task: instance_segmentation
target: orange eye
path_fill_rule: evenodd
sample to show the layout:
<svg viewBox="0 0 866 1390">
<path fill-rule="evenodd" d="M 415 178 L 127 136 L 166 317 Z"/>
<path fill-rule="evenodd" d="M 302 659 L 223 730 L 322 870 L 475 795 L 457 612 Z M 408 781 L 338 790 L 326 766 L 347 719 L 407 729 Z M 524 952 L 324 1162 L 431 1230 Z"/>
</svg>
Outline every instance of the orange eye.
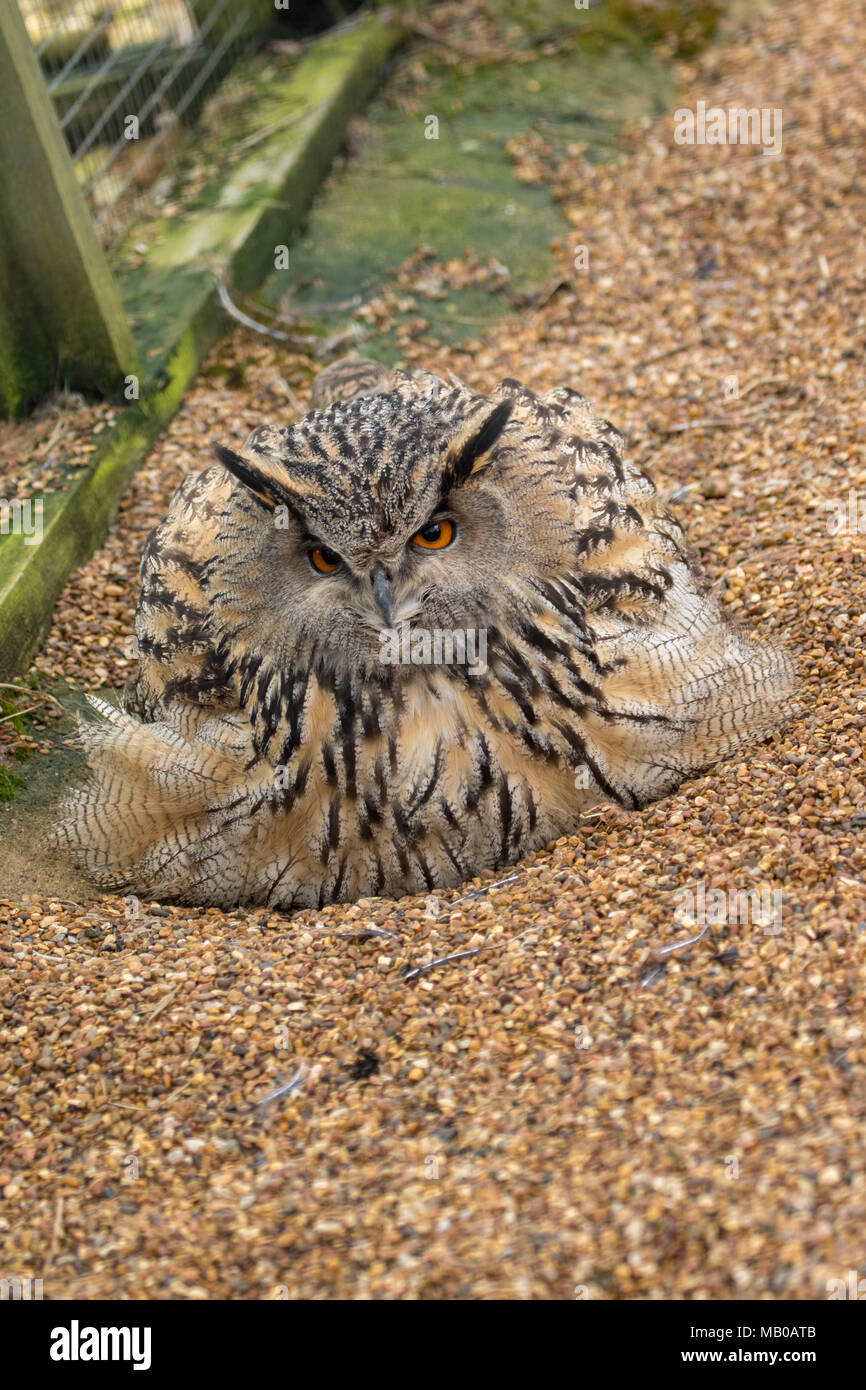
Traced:
<svg viewBox="0 0 866 1390">
<path fill-rule="evenodd" d="M 423 548 L 430 549 L 441 549 L 450 545 L 454 537 L 455 528 L 453 523 L 449 520 L 443 520 L 430 522 L 413 536 L 413 543 Z"/>
<path fill-rule="evenodd" d="M 320 546 L 313 549 L 310 553 L 310 562 L 319 574 L 333 573 L 341 564 L 341 557 L 334 551 L 324 546 Z"/>
</svg>

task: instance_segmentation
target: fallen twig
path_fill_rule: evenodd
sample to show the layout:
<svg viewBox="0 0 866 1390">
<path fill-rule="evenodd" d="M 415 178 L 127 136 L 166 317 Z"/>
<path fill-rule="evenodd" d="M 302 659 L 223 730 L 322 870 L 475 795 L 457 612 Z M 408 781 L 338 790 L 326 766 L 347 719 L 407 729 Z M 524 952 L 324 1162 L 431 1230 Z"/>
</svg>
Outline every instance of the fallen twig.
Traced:
<svg viewBox="0 0 866 1390">
<path fill-rule="evenodd" d="M 448 955 L 423 964 L 408 971 L 404 976 L 404 983 L 441 965 L 480 954 L 489 951 L 503 949 L 534 929 L 534 924 L 516 935 L 504 941 L 465 950 Z"/>
<path fill-rule="evenodd" d="M 796 389 L 788 378 L 779 376 L 770 376 L 756 379 L 739 392 L 738 398 L 742 400 L 749 394 L 758 387 L 764 385 L 780 385 L 784 384 L 792 389 Z"/>
<path fill-rule="evenodd" d="M 305 106 L 296 111 L 290 113 L 274 123 L 254 132 L 234 146 L 233 153 L 241 152 L 250 149 L 273 134 L 277 133 L 294 124 L 299 120 L 308 116 L 321 107 L 323 103 L 319 102 L 312 110 Z"/>
<path fill-rule="evenodd" d="M 482 886 L 465 894 L 448 906 L 451 911 L 461 903 L 469 901 L 474 901 L 488 893 L 518 880 L 520 876 L 520 872 L 515 872 L 502 879 Z"/>
<path fill-rule="evenodd" d="M 703 939 L 709 933 L 709 924 L 706 924 L 699 933 L 689 938 L 655 949 L 652 953 L 651 961 L 648 968 L 640 980 L 640 987 L 647 987 L 657 981 L 665 972 L 667 968 L 667 962 L 664 958 L 678 951 L 688 948 Z"/>
<path fill-rule="evenodd" d="M 337 931 L 325 924 L 318 924 L 316 930 L 344 939 L 354 938 L 359 939 L 370 937 L 379 937 L 391 939 L 399 939 L 399 934 L 376 926 L 372 924 L 345 931 Z"/>
<path fill-rule="evenodd" d="M 0 718 L 0 724 L 8 722 L 26 714 L 33 712 L 48 700 L 63 710 L 62 702 L 50 693 L 14 684 L 6 683 L 0 683 L 0 690 L 6 690 L 21 694 L 37 700 L 36 704 L 28 706 L 24 709 L 11 713 Z"/>
<path fill-rule="evenodd" d="M 347 328 L 339 330 L 325 339 L 320 340 L 310 339 L 310 348 L 318 360 L 326 360 L 338 349 L 349 343 L 356 345 L 370 335 L 363 332 L 357 324 L 350 324 Z"/>
<path fill-rule="evenodd" d="M 444 964 L 477 955 L 485 951 L 493 949 L 492 945 L 477 948 L 469 949 L 439 958 L 408 971 L 404 977 L 404 981 L 408 981 L 413 978 Z"/>
<path fill-rule="evenodd" d="M 762 406 L 741 414 L 737 418 L 715 417 L 709 417 L 682 422 L 672 426 L 666 427 L 655 425 L 651 426 L 658 433 L 668 436 L 695 429 L 736 428 L 748 421 L 766 413 L 765 408 Z"/>
<path fill-rule="evenodd" d="M 656 955 L 662 957 L 686 948 L 697 943 L 706 936 L 709 930 L 709 924 L 706 924 L 699 933 L 687 939 L 677 942 L 672 943 L 657 950 Z"/>
<path fill-rule="evenodd" d="M 403 15 L 394 15 L 394 20 L 402 28 L 430 42 L 440 44 L 461 57 L 475 63 L 483 62 L 484 54 L 481 50 L 475 49 L 457 42 L 447 34 L 438 31 L 433 27 L 416 18 Z"/>
<path fill-rule="evenodd" d="M 295 1075 L 290 1081 L 278 1087 L 267 1095 L 257 1102 L 257 1106 L 264 1106 L 279 1098 L 289 1095 L 299 1086 L 305 1075 L 305 1065 L 302 1063 Z"/>
<path fill-rule="evenodd" d="M 667 967 L 666 962 L 660 962 L 653 965 L 642 977 L 639 982 L 640 986 L 645 988 L 654 983 L 665 974 Z"/>
<path fill-rule="evenodd" d="M 23 709 L 7 715 L 0 718 L 0 724 L 11 721 L 17 718 L 22 717 L 40 708 L 40 704 L 36 704 L 27 707 Z"/>
<path fill-rule="evenodd" d="M 61 1196 L 56 1201 L 50 1246 L 46 1256 L 44 1268 L 47 1269 L 52 1263 L 59 1249 L 64 1229 L 64 1223 L 63 1219 L 65 1198 Z"/>
<path fill-rule="evenodd" d="M 49 700 L 63 708 L 62 702 L 54 696 L 48 692 L 21 686 L 16 684 L 4 683 L 0 682 L 0 689 L 13 691 L 30 696 L 38 695 L 44 700 Z"/>
<path fill-rule="evenodd" d="M 222 281 L 218 281 L 217 286 L 220 303 L 227 313 L 243 325 L 263 335 L 282 341 L 290 341 L 290 335 L 286 334 L 262 324 L 254 320 L 244 313 L 234 304 L 229 295 L 225 285 Z"/>
<path fill-rule="evenodd" d="M 539 310 L 544 307 L 550 302 L 560 289 L 567 289 L 571 288 L 569 281 L 562 277 L 557 275 L 531 302 L 531 308 L 534 310 Z"/>
<path fill-rule="evenodd" d="M 650 356 L 632 365 L 632 371 L 639 371 L 649 366 L 668 359 L 686 350 L 705 345 L 703 338 L 694 340 L 689 340 L 667 350 Z"/>
<path fill-rule="evenodd" d="M 70 423 L 68 415 L 61 415 L 48 439 L 41 444 L 35 452 L 37 457 L 42 458 L 47 458 L 54 447 L 68 430 Z"/>
<path fill-rule="evenodd" d="M 71 964 L 70 957 L 62 957 L 42 952 L 31 948 L 29 954 L 40 958 L 50 962 L 56 963 Z"/>
<path fill-rule="evenodd" d="M 176 996 L 181 989 L 183 982 L 181 981 L 176 984 L 160 1002 L 145 1020 L 145 1024 L 152 1022 L 168 1005 Z"/>
</svg>

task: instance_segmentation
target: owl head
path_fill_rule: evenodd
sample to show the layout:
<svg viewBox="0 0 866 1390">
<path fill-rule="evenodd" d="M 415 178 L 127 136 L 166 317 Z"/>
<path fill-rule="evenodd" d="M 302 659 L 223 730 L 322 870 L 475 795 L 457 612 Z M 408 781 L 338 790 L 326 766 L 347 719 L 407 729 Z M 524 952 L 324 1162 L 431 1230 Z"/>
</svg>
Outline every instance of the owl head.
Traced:
<svg viewBox="0 0 866 1390">
<path fill-rule="evenodd" d="M 507 631 L 517 612 L 526 613 L 526 587 L 564 571 L 574 552 L 568 497 L 553 461 L 544 457 L 544 440 L 513 416 L 509 396 L 492 400 L 428 375 L 396 376 L 396 386 L 383 393 L 337 402 L 286 429 L 259 426 L 238 453 L 219 447 L 216 455 L 236 480 L 213 558 L 220 580 L 211 587 L 221 629 L 237 632 L 246 650 L 265 651 L 284 668 L 319 658 L 333 668 L 374 677 L 381 663 L 382 633 L 403 629 Z"/>
</svg>

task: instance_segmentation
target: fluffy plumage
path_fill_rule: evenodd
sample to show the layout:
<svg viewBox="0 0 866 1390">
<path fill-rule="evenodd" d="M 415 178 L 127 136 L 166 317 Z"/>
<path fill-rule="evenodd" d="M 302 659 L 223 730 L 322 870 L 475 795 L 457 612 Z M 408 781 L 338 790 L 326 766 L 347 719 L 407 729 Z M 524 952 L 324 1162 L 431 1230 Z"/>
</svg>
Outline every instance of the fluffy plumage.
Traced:
<svg viewBox="0 0 866 1390">
<path fill-rule="evenodd" d="M 792 664 L 776 648 L 747 640 L 724 616 L 678 526 L 647 475 L 622 458 L 622 437 L 575 390 L 561 387 L 542 397 L 508 379 L 488 397 L 422 372 L 410 376 L 355 359 L 328 368 L 314 388 L 315 411 L 288 429 L 260 426 L 237 454 L 219 449 L 220 464 L 185 480 L 145 548 L 136 625 L 140 666 L 125 690 L 123 712 L 100 706 L 102 720 L 87 728 L 91 781 L 73 795 L 58 838 L 101 886 L 197 904 L 267 903 L 285 908 L 452 886 L 484 869 L 498 868 L 574 829 L 584 808 L 605 798 L 632 809 L 663 795 L 688 776 L 771 730 L 780 720 L 792 686 Z M 422 633 L 485 633 L 487 662 L 433 664 Z M 394 628 L 422 663 L 385 661 L 383 632 Z M 452 543 L 432 549 L 417 539 L 432 520 Z M 311 562 L 315 550 L 339 563 L 323 574 Z"/>
</svg>

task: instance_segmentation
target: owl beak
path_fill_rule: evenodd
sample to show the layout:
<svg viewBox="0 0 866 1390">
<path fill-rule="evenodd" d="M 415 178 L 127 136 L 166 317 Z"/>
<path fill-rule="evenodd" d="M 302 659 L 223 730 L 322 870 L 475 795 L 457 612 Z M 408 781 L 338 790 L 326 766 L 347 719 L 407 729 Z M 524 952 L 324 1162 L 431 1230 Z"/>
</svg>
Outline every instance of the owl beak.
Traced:
<svg viewBox="0 0 866 1390">
<path fill-rule="evenodd" d="M 393 608 L 393 596 L 391 591 L 389 574 L 381 566 L 377 566 L 372 572 L 373 592 L 375 603 L 388 629 L 392 626 Z"/>
</svg>

